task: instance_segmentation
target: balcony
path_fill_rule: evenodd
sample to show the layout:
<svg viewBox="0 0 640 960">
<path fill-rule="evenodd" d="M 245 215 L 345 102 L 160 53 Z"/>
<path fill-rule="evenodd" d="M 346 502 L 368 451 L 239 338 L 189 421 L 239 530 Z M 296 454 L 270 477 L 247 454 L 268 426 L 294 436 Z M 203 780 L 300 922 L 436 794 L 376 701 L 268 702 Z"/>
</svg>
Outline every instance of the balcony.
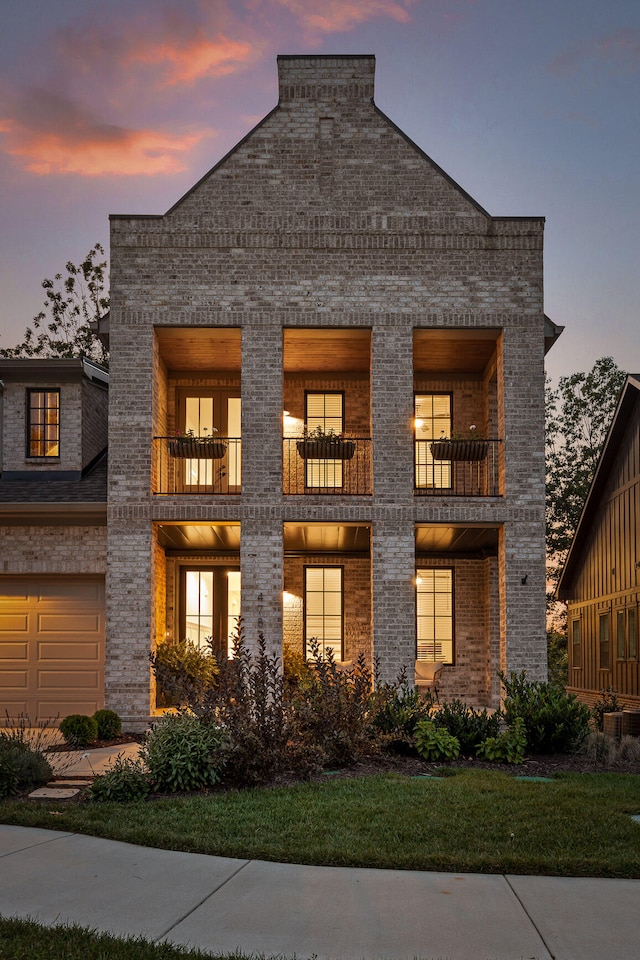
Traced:
<svg viewBox="0 0 640 960">
<path fill-rule="evenodd" d="M 237 438 L 203 436 L 199 437 L 179 438 L 173 437 L 153 437 L 153 495 L 232 495 L 241 493 L 241 440 Z"/>
<path fill-rule="evenodd" d="M 418 440 L 414 441 L 414 493 L 419 496 L 430 496 L 491 497 L 499 495 L 499 457 L 501 440 L 493 439 L 469 441 L 440 441 Z"/>
<path fill-rule="evenodd" d="M 372 442 L 370 438 L 356 437 L 339 437 L 330 442 L 287 437 L 283 441 L 283 493 L 293 495 L 372 495 Z"/>
</svg>

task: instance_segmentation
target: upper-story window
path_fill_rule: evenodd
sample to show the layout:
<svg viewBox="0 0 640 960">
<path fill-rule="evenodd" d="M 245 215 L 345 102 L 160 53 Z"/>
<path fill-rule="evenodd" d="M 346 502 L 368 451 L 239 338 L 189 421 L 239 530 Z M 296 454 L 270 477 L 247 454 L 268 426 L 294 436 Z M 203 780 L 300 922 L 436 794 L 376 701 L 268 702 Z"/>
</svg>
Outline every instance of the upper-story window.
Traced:
<svg viewBox="0 0 640 960">
<path fill-rule="evenodd" d="M 452 421 L 451 408 L 452 403 L 450 394 L 417 394 L 415 398 L 415 488 L 447 488 L 452 486 L 452 466 L 450 461 L 434 460 L 431 450 L 432 442 L 443 437 L 450 438 Z"/>
<path fill-rule="evenodd" d="M 333 433 L 340 436 L 344 430 L 344 396 L 342 392 L 307 392 L 305 416 L 307 433 L 312 435 L 319 431 L 325 434 Z M 305 484 L 307 488 L 338 488 L 343 486 L 343 461 L 339 459 L 326 459 L 307 459 Z"/>
<path fill-rule="evenodd" d="M 46 390 L 28 389 L 27 394 L 27 457 L 60 457 L 60 389 Z"/>
</svg>

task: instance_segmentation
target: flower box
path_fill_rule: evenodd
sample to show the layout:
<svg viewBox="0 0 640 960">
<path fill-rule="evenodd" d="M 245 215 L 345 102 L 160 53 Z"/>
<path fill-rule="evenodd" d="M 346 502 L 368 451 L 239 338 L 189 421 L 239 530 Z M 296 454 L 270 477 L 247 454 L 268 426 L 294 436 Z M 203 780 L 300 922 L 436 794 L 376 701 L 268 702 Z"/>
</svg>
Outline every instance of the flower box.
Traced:
<svg viewBox="0 0 640 960">
<path fill-rule="evenodd" d="M 473 439 L 469 440 L 442 440 L 431 442 L 430 450 L 434 460 L 441 461 L 476 462 L 486 459 L 489 448 L 489 442 L 481 439 Z"/>
<path fill-rule="evenodd" d="M 183 459 L 205 459 L 220 460 L 225 456 L 227 449 L 227 441 L 222 439 L 200 438 L 177 438 L 169 442 L 169 452 L 172 457 Z"/>
<path fill-rule="evenodd" d="M 297 445 L 297 450 L 300 457 L 305 460 L 309 459 L 328 460 L 351 460 L 355 454 L 356 446 L 355 441 L 337 437 L 333 438 L 298 440 Z"/>
</svg>

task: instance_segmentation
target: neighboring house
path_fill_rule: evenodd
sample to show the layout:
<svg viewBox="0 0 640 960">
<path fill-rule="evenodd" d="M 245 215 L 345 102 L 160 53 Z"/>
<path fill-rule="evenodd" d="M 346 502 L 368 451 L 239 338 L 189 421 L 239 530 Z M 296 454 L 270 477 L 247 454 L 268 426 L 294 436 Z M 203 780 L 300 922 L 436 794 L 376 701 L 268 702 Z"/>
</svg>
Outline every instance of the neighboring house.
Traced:
<svg viewBox="0 0 640 960">
<path fill-rule="evenodd" d="M 374 58 L 370 56 L 279 56 L 279 103 L 270 114 L 163 216 L 116 215 L 111 218 L 111 307 L 109 319 L 110 374 L 105 703 L 120 713 L 127 727 L 144 726 L 156 708 L 148 652 L 157 644 L 187 637 L 201 644 L 210 636 L 219 655 L 230 655 L 238 614 L 249 646 L 262 634 L 271 653 L 308 653 L 311 640 L 341 661 L 375 660 L 382 680 L 414 675 L 416 659 L 445 662 L 438 691 L 479 705 L 499 703 L 498 670 L 525 670 L 532 679 L 546 677 L 544 494 L 544 353 L 561 331 L 543 313 L 543 217 L 497 218 L 488 214 L 373 104 Z M 440 448 L 431 444 L 460 431 L 468 442 Z M 339 437 L 304 442 L 303 430 Z"/>
<path fill-rule="evenodd" d="M 108 374 L 90 361 L 74 360 L 0 360 L 1 473 L 0 478 L 0 717 L 26 715 L 33 721 L 77 712 L 92 713 L 104 703 L 106 529 Z"/>
<path fill-rule="evenodd" d="M 558 586 L 558 598 L 568 603 L 568 689 L 592 706 L 600 697 L 601 691 L 611 687 L 615 689 L 622 704 L 640 709 L 638 626 L 640 589 L 640 374 L 627 376 Z"/>
</svg>

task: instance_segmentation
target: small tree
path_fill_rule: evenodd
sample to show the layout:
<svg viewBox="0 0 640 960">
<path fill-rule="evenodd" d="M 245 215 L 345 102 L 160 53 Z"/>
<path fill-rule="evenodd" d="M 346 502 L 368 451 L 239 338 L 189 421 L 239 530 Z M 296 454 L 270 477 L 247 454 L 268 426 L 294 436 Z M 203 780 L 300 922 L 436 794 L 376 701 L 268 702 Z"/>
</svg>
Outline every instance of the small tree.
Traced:
<svg viewBox="0 0 640 960">
<path fill-rule="evenodd" d="M 53 279 L 44 279 L 41 284 L 46 293 L 44 308 L 33 320 L 33 326 L 26 329 L 23 342 L 14 347 L 0 349 L 0 356 L 6 358 L 27 358 L 31 357 L 54 358 L 86 357 L 104 365 L 108 365 L 108 352 L 91 330 L 90 323 L 98 320 L 109 311 L 109 297 L 105 289 L 105 281 L 107 262 L 97 259 L 105 254 L 101 244 L 96 243 L 80 264 L 76 265 L 70 261 L 66 265 L 66 276 L 57 273 Z"/>
</svg>

